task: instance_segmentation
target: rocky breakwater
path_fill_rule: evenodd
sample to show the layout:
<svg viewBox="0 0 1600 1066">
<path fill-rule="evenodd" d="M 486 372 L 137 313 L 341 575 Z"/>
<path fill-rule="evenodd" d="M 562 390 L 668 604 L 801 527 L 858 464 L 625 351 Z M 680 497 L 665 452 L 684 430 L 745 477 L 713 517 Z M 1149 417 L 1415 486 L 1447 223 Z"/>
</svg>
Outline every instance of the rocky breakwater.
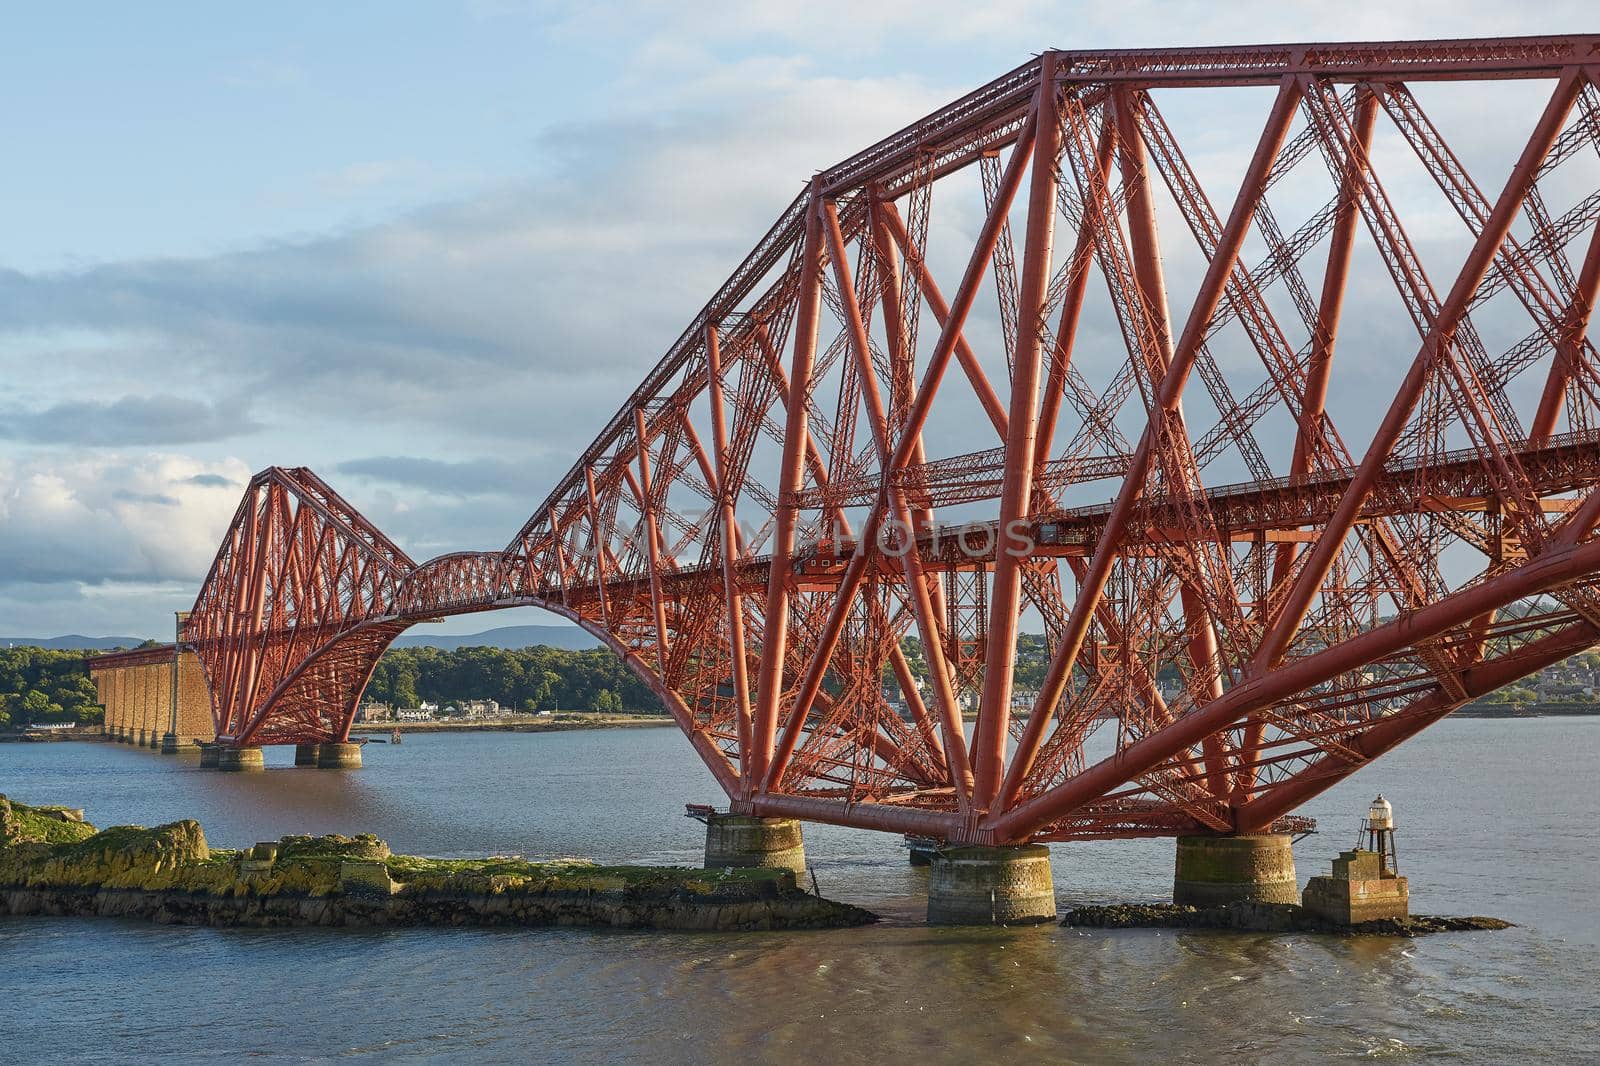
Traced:
<svg viewBox="0 0 1600 1066">
<path fill-rule="evenodd" d="M 240 851 L 209 849 L 200 825 L 190 819 L 154 828 L 123 826 L 99 830 L 65 810 L 27 807 L 0 796 L 0 914 L 127 917 L 172 924 L 268 927 L 317 926 L 346 927 L 444 925 L 589 926 L 678 930 L 767 930 L 856 926 L 877 920 L 870 912 L 801 891 L 791 871 L 755 868 L 720 870 L 640 866 L 600 866 L 581 859 L 531 863 L 517 858 L 435 859 L 391 854 L 385 842 L 370 836 L 287 837 Z"/>
<path fill-rule="evenodd" d="M 1512 923 L 1482 916 L 1462 917 L 1415 915 L 1403 918 L 1389 918 L 1346 925 L 1327 920 L 1294 903 L 1235 902 L 1220 906 L 1203 908 L 1170 904 L 1119 904 L 1080 906 L 1066 913 L 1060 924 L 1073 927 L 1107 929 L 1199 929 L 1281 933 L 1322 933 L 1352 935 L 1383 935 L 1413 937 L 1429 933 L 1449 931 L 1493 930 L 1509 928 Z"/>
</svg>

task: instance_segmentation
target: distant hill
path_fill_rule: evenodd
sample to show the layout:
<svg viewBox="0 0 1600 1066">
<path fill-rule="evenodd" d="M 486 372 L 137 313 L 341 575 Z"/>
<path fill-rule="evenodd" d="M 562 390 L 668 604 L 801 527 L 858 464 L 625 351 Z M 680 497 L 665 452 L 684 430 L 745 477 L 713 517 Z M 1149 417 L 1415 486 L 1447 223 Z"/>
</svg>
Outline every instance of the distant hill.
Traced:
<svg viewBox="0 0 1600 1066">
<path fill-rule="evenodd" d="M 126 636 L 100 637 L 90 637 L 77 634 L 72 634 L 48 638 L 30 637 L 0 637 L 0 647 L 31 646 L 59 650 L 110 650 L 116 648 L 135 648 L 149 638 Z"/>
<path fill-rule="evenodd" d="M 503 627 L 475 634 L 459 635 L 437 635 L 428 633 L 429 626 L 423 625 L 396 639 L 394 647 L 433 647 L 445 650 L 453 650 L 465 647 L 491 647 L 514 650 L 539 645 L 572 650 L 586 649 L 601 646 L 599 641 L 577 626 L 551 625 L 534 625 Z"/>
</svg>

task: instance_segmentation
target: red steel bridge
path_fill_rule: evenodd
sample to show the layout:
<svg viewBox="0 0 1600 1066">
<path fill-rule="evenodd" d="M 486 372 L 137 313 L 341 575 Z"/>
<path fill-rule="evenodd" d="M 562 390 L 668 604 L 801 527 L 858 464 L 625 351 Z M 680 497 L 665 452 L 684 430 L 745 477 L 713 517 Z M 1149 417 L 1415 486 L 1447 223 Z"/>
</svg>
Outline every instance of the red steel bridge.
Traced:
<svg viewBox="0 0 1600 1066">
<path fill-rule="evenodd" d="M 1600 36 L 1046 53 L 811 179 L 504 548 L 416 562 L 308 469 L 270 468 L 252 479 L 183 632 L 203 664 L 223 745 L 343 740 L 377 659 L 408 625 L 449 615 L 531 604 L 570 618 L 623 657 L 660 697 L 739 813 L 808 819 L 977 843 L 1258 831 L 1464 703 L 1600 641 L 1600 363 L 1587 333 L 1600 273 Z M 1044 632 L 1049 666 L 1018 684 L 1018 628 Z M 1249 156 L 1220 156 L 1214 125 L 1249 122 Z"/>
</svg>

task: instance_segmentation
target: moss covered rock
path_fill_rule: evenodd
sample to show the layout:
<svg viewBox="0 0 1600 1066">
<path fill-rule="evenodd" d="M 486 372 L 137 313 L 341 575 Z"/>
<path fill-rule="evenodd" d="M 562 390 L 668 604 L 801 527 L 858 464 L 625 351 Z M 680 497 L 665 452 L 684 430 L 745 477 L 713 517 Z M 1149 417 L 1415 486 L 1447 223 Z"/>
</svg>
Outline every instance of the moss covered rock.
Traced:
<svg viewBox="0 0 1600 1066">
<path fill-rule="evenodd" d="M 595 925 L 638 928 L 743 929 L 839 927 L 876 920 L 868 912 L 821 899 L 798 889 L 792 871 L 766 868 L 712 869 L 600 865 L 579 858 L 530 862 L 519 858 L 439 859 L 392 855 L 386 843 L 374 836 L 292 836 L 243 851 L 211 850 L 198 823 L 184 820 L 159 827 L 120 826 L 100 831 L 73 818 L 78 812 L 29 807 L 0 799 L 0 914 L 88 914 L 147 918 L 160 922 L 249 926 L 470 924 Z"/>
<path fill-rule="evenodd" d="M 170 888 L 174 877 L 182 868 L 209 859 L 209 851 L 200 824 L 190 819 L 150 829 L 137 826 L 116 826 L 71 843 L 23 843 L 10 848 L 0 859 L 0 879 L 7 884 L 22 884 L 31 887 L 56 886 L 112 888 Z"/>
<path fill-rule="evenodd" d="M 23 843 L 76 843 L 95 835 L 96 827 L 82 820 L 81 811 L 63 807 L 31 807 L 0 796 L 0 847 Z"/>
</svg>

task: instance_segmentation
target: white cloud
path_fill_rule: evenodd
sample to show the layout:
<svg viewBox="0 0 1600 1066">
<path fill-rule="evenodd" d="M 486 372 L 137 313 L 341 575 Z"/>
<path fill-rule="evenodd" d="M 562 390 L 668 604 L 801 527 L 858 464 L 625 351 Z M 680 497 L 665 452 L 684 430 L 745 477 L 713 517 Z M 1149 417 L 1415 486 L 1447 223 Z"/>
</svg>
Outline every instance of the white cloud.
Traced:
<svg viewBox="0 0 1600 1066">
<path fill-rule="evenodd" d="M 187 582 L 197 587 L 217 549 L 250 472 L 237 460 L 206 462 L 182 455 L 47 454 L 0 459 L 0 585 L 70 582 L 77 584 Z"/>
</svg>

